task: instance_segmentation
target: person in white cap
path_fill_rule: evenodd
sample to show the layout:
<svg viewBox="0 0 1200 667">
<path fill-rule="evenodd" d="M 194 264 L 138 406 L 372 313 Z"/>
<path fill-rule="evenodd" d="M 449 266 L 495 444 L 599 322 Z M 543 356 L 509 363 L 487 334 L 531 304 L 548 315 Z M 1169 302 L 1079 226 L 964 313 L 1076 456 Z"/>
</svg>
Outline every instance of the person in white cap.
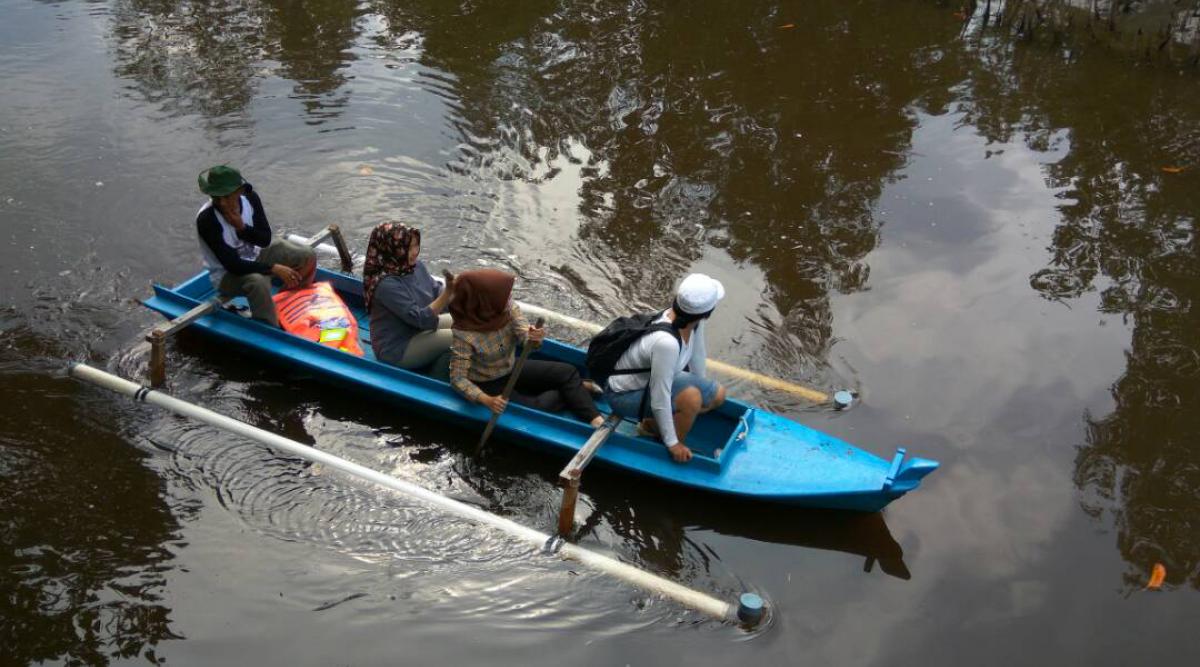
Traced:
<svg viewBox="0 0 1200 667">
<path fill-rule="evenodd" d="M 714 278 L 698 273 L 686 276 L 678 286 L 672 307 L 662 312 L 649 328 L 650 332 L 636 339 L 619 358 L 604 386 L 606 398 L 614 412 L 628 418 L 641 420 L 640 427 L 644 433 L 657 434 L 677 463 L 689 462 L 693 454 L 685 442 L 697 416 L 721 405 L 725 398 L 725 388 L 706 376 L 705 322 L 725 293 L 723 285 Z"/>
</svg>

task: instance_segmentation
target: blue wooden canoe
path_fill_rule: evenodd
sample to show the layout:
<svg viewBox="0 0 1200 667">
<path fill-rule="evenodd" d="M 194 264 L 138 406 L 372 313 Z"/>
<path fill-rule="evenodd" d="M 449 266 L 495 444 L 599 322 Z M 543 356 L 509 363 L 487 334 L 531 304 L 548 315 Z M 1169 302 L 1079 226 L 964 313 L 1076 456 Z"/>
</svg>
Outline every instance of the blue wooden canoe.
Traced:
<svg viewBox="0 0 1200 667">
<path fill-rule="evenodd" d="M 729 398 L 720 409 L 701 416 L 687 440 L 695 455 L 689 464 L 675 464 L 660 443 L 636 435 L 634 425 L 625 421 L 597 454 L 595 461 L 607 467 L 694 489 L 753 500 L 826 508 L 876 512 L 893 500 L 918 487 L 922 478 L 938 467 L 937 461 L 906 456 L 900 448 L 890 461 L 784 417 Z M 220 308 L 193 323 L 190 328 L 240 348 L 245 352 L 300 369 L 339 384 L 351 386 L 414 411 L 482 429 L 491 415 L 485 407 L 465 401 L 445 382 L 376 361 L 371 354 L 369 320 L 363 309 L 361 280 L 319 268 L 317 280 L 329 280 L 357 317 L 366 357 L 359 357 L 308 341 Z M 588 439 L 592 427 L 563 414 L 552 414 L 512 404 L 497 422 L 496 434 L 505 440 L 538 449 L 566 460 Z M 155 295 L 144 304 L 171 319 L 216 296 L 206 270 L 174 288 L 154 285 Z M 581 349 L 548 339 L 534 357 L 564 361 L 582 368 L 585 354 Z"/>
</svg>

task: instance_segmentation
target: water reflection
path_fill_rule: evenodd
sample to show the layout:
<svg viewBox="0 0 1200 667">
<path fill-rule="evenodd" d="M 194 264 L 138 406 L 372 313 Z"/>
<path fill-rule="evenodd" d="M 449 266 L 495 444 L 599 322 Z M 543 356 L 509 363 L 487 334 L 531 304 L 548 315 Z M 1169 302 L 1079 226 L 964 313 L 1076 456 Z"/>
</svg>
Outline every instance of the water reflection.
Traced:
<svg viewBox="0 0 1200 667">
<path fill-rule="evenodd" d="M 1129 589 L 1142 587 L 1155 561 L 1166 563 L 1169 583 L 1200 587 L 1200 528 L 1194 519 L 1200 509 L 1200 459 L 1193 442 L 1200 423 L 1200 276 L 1195 235 L 1196 213 L 1200 208 L 1200 181 L 1193 160 L 1200 150 L 1200 112 L 1186 101 L 1200 93 L 1197 81 L 1160 72 L 1114 68 L 1106 57 L 1075 57 L 1069 64 L 1044 51 L 1026 51 L 997 45 L 988 50 L 973 80 L 978 85 L 971 120 L 998 142 L 1020 135 L 1032 148 L 1043 150 L 1064 129 L 1070 145 L 1064 158 L 1046 168 L 1048 185 L 1061 189 L 1060 221 L 1049 248 L 1050 264 L 1030 277 L 1031 286 L 1048 299 L 1068 304 L 1087 292 L 1099 291 L 1102 312 L 1122 315 L 1133 325 L 1126 370 L 1111 388 L 1116 410 L 1105 416 L 1088 415 L 1085 442 L 1076 459 L 1075 481 L 1084 494 L 1084 508 L 1098 517 L 1110 510 L 1116 523 L 1118 549 L 1130 566 L 1124 578 Z M 1120 98 L 1121 104 L 1096 103 Z"/>
<path fill-rule="evenodd" d="M 170 114 L 196 114 L 213 119 L 246 114 L 274 60 L 278 65 L 278 74 L 293 82 L 293 97 L 301 100 L 312 125 L 337 117 L 349 101 L 345 70 L 354 58 L 350 50 L 358 35 L 357 22 L 360 12 L 355 0 L 305 0 L 297 3 L 278 0 L 187 2 L 180 0 L 119 0 L 111 4 L 117 75 L 132 81 L 132 88 L 152 103 L 159 104 Z"/>
<path fill-rule="evenodd" d="M 880 223 L 872 213 L 882 188 L 904 165 L 914 125 L 913 106 L 941 105 L 961 69 L 951 52 L 930 45 L 954 39 L 956 27 L 919 3 L 899 5 L 892 20 L 922 27 L 898 32 L 876 18 L 870 4 L 834 2 L 802 3 L 533 3 L 499 9 L 487 4 L 467 5 L 454 12 L 426 3 L 375 3 L 397 40 L 415 30 L 423 36 L 422 63 L 449 73 L 461 117 L 454 120 L 461 144 L 449 168 L 483 182 L 546 182 L 569 170 L 579 181 L 573 201 L 579 215 L 555 215 L 552 224 L 577 227 L 568 245 L 546 260 L 599 310 L 613 311 L 659 303 L 677 275 L 715 249 L 736 263 L 751 262 L 764 273 L 764 308 L 754 319 L 774 371 L 798 378 L 820 372 L 831 341 L 829 295 L 862 289 L 870 272 L 862 258 L 877 245 Z M 528 244 L 543 253 L 549 231 L 538 226 Z M 474 36 L 468 48 L 460 37 L 464 29 Z M 532 208 L 529 215 L 555 214 Z"/>
<path fill-rule="evenodd" d="M 1101 289 L 1104 312 L 1126 314 L 1134 326 L 1128 369 L 1114 387 L 1117 410 L 1104 418 L 1092 418 L 1075 474 L 1092 510 L 1111 505 L 1116 513 L 1120 547 L 1139 582 L 1153 559 L 1166 559 L 1174 583 L 1196 570 L 1200 545 L 1184 528 L 1198 504 L 1193 489 L 1197 464 L 1186 448 L 1194 368 L 1200 355 L 1191 315 L 1196 284 L 1193 229 L 1200 196 L 1192 157 L 1200 152 L 1194 81 L 1114 66 L 1108 59 L 982 41 L 968 54 L 954 46 L 958 27 L 936 3 L 896 3 L 882 22 L 869 2 L 709 4 L 537 2 L 521 4 L 327 1 L 192 4 L 168 0 L 121 0 L 113 5 L 118 69 L 143 95 L 174 112 L 220 117 L 245 113 L 263 78 L 259 70 L 274 60 L 315 123 L 340 114 L 349 100 L 349 68 L 366 33 L 380 50 L 419 49 L 421 87 L 447 101 L 447 125 L 456 144 L 445 165 L 450 175 L 475 181 L 486 199 L 500 200 L 504 184 L 568 184 L 579 209 L 554 221 L 570 227 L 564 232 L 534 221 L 532 236 L 565 235 L 567 245 L 545 252 L 553 270 L 601 311 L 660 302 L 676 275 L 715 251 L 762 272 L 763 295 L 751 326 L 768 370 L 793 378 L 820 374 L 832 342 L 830 294 L 864 289 L 870 274 L 865 258 L 880 242 L 879 194 L 905 167 L 917 110 L 935 115 L 960 102 L 964 120 L 996 144 L 1021 136 L 1035 151 L 1069 140 L 1066 158 L 1047 167 L 1047 186 L 1063 191 L 1062 219 L 1051 245 L 1050 265 L 1030 277 L 1034 290 L 1066 303 L 1093 289 Z M 677 537 L 667 534 L 646 542 L 670 545 L 659 559 L 667 569 L 684 568 Z M 469 213 L 486 221 L 486 205 Z"/>
<path fill-rule="evenodd" d="M 105 412 L 82 389 L 40 373 L 7 373 L 0 384 L 0 513 L 6 518 L 0 525 L 4 553 L 0 555 L 0 640 L 6 665 L 60 660 L 79 664 L 106 664 L 111 660 L 142 659 L 158 663 L 156 648 L 164 640 L 181 638 L 171 629 L 171 609 L 163 602 L 162 592 L 172 556 L 170 544 L 178 538 L 179 523 L 162 499 L 162 481 L 141 462 L 143 457 L 107 424 L 94 417 Z"/>
<path fill-rule="evenodd" d="M 907 581 L 911 576 L 903 557 L 903 549 L 892 535 L 881 512 L 871 514 L 765 506 L 703 496 L 681 500 L 670 493 L 654 492 L 630 493 L 626 484 L 619 487 L 615 480 L 599 478 L 589 481 L 589 499 L 595 505 L 576 533 L 583 545 L 598 533 L 610 530 L 620 535 L 625 543 L 637 553 L 639 560 L 672 577 L 692 581 L 700 577 L 727 574 L 714 564 L 720 556 L 687 536 L 688 531 L 708 531 L 762 542 L 841 552 L 863 557 L 863 571 L 870 573 L 877 567 L 885 574 Z"/>
<path fill-rule="evenodd" d="M 559 184 L 579 209 L 533 226 L 528 244 L 541 253 L 546 235 L 564 235 L 568 242 L 544 255 L 560 282 L 569 285 L 604 314 L 660 303 L 678 275 L 709 255 L 754 264 L 763 275 L 761 306 L 747 315 L 764 369 L 790 378 L 821 376 L 831 341 L 830 293 L 861 290 L 870 274 L 863 257 L 877 246 L 881 221 L 873 214 L 882 188 L 904 166 L 918 107 L 940 109 L 963 69 L 955 50 L 937 46 L 954 41 L 956 26 L 935 9 L 914 2 L 895 8 L 893 20 L 922 28 L 894 31 L 867 4 L 842 2 L 701 4 L 534 2 L 511 6 L 472 2 L 452 9 L 434 2 L 268 1 L 195 5 L 174 0 L 120 0 L 113 11 L 117 69 L 142 95 L 173 113 L 195 113 L 224 120 L 244 114 L 271 72 L 288 82 L 313 124 L 341 115 L 349 99 L 349 69 L 364 35 L 384 52 L 420 47 L 420 85 L 449 102 L 448 126 L 459 143 L 446 164 L 450 174 L 475 180 L 485 194 L 477 204 L 464 203 L 462 215 L 487 221 L 489 206 L 520 198 L 522 184 Z M 516 203 L 504 214 L 517 219 L 551 213 Z"/>
<path fill-rule="evenodd" d="M 132 87 L 149 101 L 160 105 L 171 114 L 196 114 L 212 118 L 244 113 L 254 97 L 259 63 L 266 54 L 262 31 L 264 19 L 261 3 L 228 0 L 194 3 L 177 0 L 117 0 L 111 6 L 117 75 L 132 81 Z"/>
<path fill-rule="evenodd" d="M 770 2 L 677 6 L 660 3 L 576 3 L 466 4 L 453 9 L 434 2 L 377 2 L 369 5 L 378 47 L 411 44 L 418 33 L 426 88 L 448 98 L 455 113 L 447 119 L 460 141 L 447 169 L 482 182 L 552 182 L 568 164 L 577 164 L 579 177 L 578 271 L 566 260 L 557 269 L 581 289 L 598 272 L 617 284 L 617 306 L 658 302 L 677 275 L 714 248 L 762 270 L 770 311 L 757 321 L 765 349 L 801 375 L 823 364 L 832 338 L 829 294 L 863 289 L 870 272 L 862 259 L 878 244 L 880 222 L 873 214 L 881 189 L 903 167 L 914 127 L 913 106 L 940 108 L 961 71 L 954 55 L 930 44 L 953 39 L 955 26 L 921 5 L 903 6 L 893 20 L 925 26 L 928 30 L 892 31 L 867 4 L 827 1 L 783 6 Z M 257 74 L 246 69 L 211 78 L 230 58 L 244 64 L 276 59 L 315 119 L 346 102 L 346 73 L 361 11 L 353 2 L 258 3 L 246 6 L 238 16 L 198 16 L 178 3 L 139 5 L 138 21 L 117 34 L 134 33 L 131 49 L 152 51 L 151 61 L 194 50 L 201 55 L 195 69 L 178 68 L 186 91 L 197 87 L 241 110 L 249 101 Z M 791 518 L 781 532 L 770 521 L 755 528 L 733 519 L 713 529 L 791 544 L 810 544 L 862 554 L 899 577 L 908 573 L 882 519 L 864 542 L 843 520 Z M 685 579 L 693 561 L 678 517 L 656 524 L 618 508 L 597 513 L 650 562 Z M 256 27 L 224 53 L 209 25 L 214 22 Z M 122 72 L 165 94 L 178 88 L 154 66 Z M 255 415 L 269 414 L 268 406 L 283 398 L 262 400 Z M 147 15 L 166 28 L 146 30 Z"/>
<path fill-rule="evenodd" d="M 472 456 L 473 444 L 461 428 L 413 418 L 389 404 L 364 404 L 362 394 L 333 392 L 320 381 L 217 351 L 220 346 L 186 331 L 179 334 L 178 353 L 189 361 L 174 374 L 191 378 L 182 399 L 196 392 L 195 401 L 258 426 L 415 482 L 429 489 L 551 532 L 562 495 L 555 482 L 562 462 L 506 441 L 482 462 Z M 363 558 L 384 562 L 419 561 L 426 575 L 452 571 L 465 578 L 478 567 L 506 571 L 527 560 L 529 548 L 399 497 L 388 497 L 343 476 L 233 440 L 212 437 L 211 428 L 173 423 L 156 436 L 172 454 L 172 469 L 182 481 L 201 480 L 226 508 L 260 531 L 288 541 L 309 540 Z M 583 545 L 630 559 L 660 574 L 710 592 L 734 595 L 745 585 L 722 562 L 722 555 L 694 535 L 707 531 L 767 543 L 841 552 L 862 558 L 862 569 L 906 580 L 911 577 L 901 548 L 881 515 L 767 506 L 704 495 L 671 493 L 667 488 L 630 486 L 628 477 L 611 471 L 589 472 L 576 538 Z M 489 597 L 489 604 L 503 604 L 503 596 Z"/>
<path fill-rule="evenodd" d="M 991 1 L 969 0 L 957 16 L 968 22 L 968 32 L 982 33 L 990 28 L 1006 32 L 1006 36 L 1027 41 L 1038 41 L 1053 48 L 1068 45 L 1071 52 L 1098 47 L 1119 54 L 1135 55 L 1146 60 L 1195 67 L 1200 61 L 1200 3 L 1195 1 L 1149 2 L 1138 0 L 1003 0 Z"/>
<path fill-rule="evenodd" d="M 270 55 L 281 63 L 278 74 L 294 83 L 293 96 L 303 102 L 310 125 L 338 117 L 349 101 L 350 92 L 344 87 L 348 80 L 346 70 L 354 59 L 351 48 L 358 36 L 357 20 L 361 13 L 356 0 L 266 0 L 266 15 L 270 17 L 262 27 L 271 49 Z"/>
</svg>

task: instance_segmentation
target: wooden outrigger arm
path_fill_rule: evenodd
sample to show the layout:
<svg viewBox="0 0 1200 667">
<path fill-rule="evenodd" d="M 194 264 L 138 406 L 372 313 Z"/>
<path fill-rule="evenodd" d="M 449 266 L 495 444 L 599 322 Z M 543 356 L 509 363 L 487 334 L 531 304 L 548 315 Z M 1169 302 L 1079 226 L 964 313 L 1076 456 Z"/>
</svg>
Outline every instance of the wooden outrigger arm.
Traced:
<svg viewBox="0 0 1200 667">
<path fill-rule="evenodd" d="M 316 235 L 308 239 L 304 243 L 315 249 L 319 245 L 327 238 L 331 238 L 334 243 L 341 264 L 342 272 L 347 273 L 353 272 L 354 266 L 354 259 L 346 243 L 340 228 L 337 224 L 330 224 L 323 230 Z"/>
<path fill-rule="evenodd" d="M 563 489 L 563 497 L 558 520 L 558 535 L 564 538 L 568 537 L 574 528 L 575 509 L 581 483 L 581 477 L 583 470 L 591 461 L 599 449 L 615 431 L 621 420 L 620 416 L 613 414 L 607 417 L 604 422 L 591 436 L 562 470 L 559 476 L 559 484 Z"/>
<path fill-rule="evenodd" d="M 145 339 L 150 345 L 150 355 L 149 378 L 152 387 L 160 387 L 165 383 L 166 375 L 166 342 L 168 338 L 218 307 L 222 306 L 229 301 L 231 297 L 221 296 L 198 305 L 182 315 L 173 319 L 155 326 L 145 335 Z"/>
</svg>

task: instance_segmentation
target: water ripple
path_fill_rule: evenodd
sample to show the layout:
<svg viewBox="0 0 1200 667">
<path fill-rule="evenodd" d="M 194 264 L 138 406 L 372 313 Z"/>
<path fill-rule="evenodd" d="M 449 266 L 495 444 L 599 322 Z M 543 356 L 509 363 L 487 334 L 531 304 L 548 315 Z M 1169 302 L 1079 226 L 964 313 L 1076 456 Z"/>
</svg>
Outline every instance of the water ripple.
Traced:
<svg viewBox="0 0 1200 667">
<path fill-rule="evenodd" d="M 195 492 L 213 494 L 219 504 L 256 533 L 284 541 L 320 544 L 359 561 L 385 567 L 386 580 L 371 596 L 411 597 L 416 590 L 432 596 L 430 603 L 451 605 L 454 613 L 483 618 L 502 628 L 535 619 L 548 627 L 595 626 L 605 633 L 619 633 L 650 625 L 702 622 L 706 620 L 631 587 L 547 556 L 502 533 L 425 506 L 323 466 L 287 456 L 186 420 L 170 418 L 156 421 L 144 436 L 158 450 L 167 452 L 165 475 Z M 553 526 L 559 490 L 538 475 L 465 467 L 458 455 L 443 448 L 407 444 L 404 437 L 313 414 L 306 419 L 321 448 L 531 526 Z M 725 576 L 713 574 L 711 557 L 697 545 L 683 546 L 678 565 L 665 575 L 732 596 Z M 219 404 L 224 394 L 245 391 L 232 382 L 204 392 Z M 604 551 L 606 542 L 622 543 L 622 536 L 607 531 L 602 543 L 594 532 L 587 546 Z M 349 599 L 316 600 L 313 605 L 327 611 Z"/>
</svg>

